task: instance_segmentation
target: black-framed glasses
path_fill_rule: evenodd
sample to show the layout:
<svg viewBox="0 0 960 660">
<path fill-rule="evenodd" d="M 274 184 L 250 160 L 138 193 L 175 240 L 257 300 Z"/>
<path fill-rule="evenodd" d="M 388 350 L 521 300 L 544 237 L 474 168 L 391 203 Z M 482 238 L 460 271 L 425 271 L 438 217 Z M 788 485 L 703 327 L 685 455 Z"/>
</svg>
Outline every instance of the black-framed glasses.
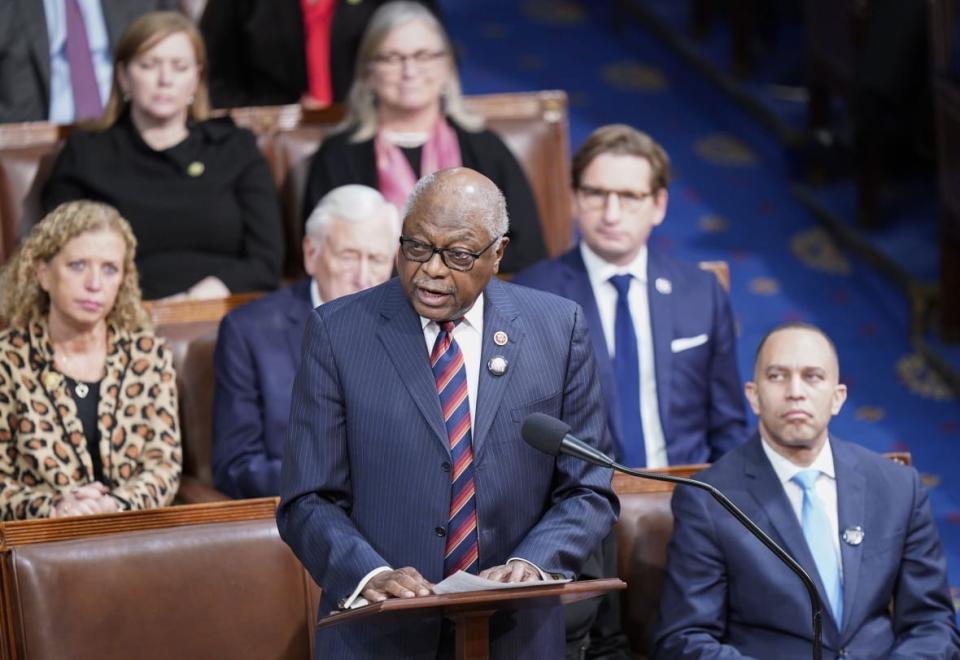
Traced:
<svg viewBox="0 0 960 660">
<path fill-rule="evenodd" d="M 447 50 L 418 50 L 414 52 L 406 54 L 398 52 L 389 52 L 380 54 L 370 58 L 373 64 L 389 69 L 400 69 L 408 60 L 420 66 L 424 66 L 432 63 L 447 55 Z"/>
<path fill-rule="evenodd" d="M 450 269 L 463 272 L 471 271 L 477 259 L 481 256 L 503 237 L 498 234 L 487 246 L 477 252 L 472 252 L 458 248 L 440 248 L 403 236 L 399 238 L 402 256 L 409 261 L 424 263 L 430 261 L 434 254 L 440 254 L 442 262 Z"/>
<path fill-rule="evenodd" d="M 642 208 L 645 201 L 654 195 L 655 191 L 638 192 L 622 190 L 612 190 L 587 186 L 580 186 L 577 191 L 583 206 L 587 209 L 593 211 L 603 210 L 608 202 L 610 195 L 616 195 L 622 210 L 629 212 L 637 212 Z"/>
</svg>

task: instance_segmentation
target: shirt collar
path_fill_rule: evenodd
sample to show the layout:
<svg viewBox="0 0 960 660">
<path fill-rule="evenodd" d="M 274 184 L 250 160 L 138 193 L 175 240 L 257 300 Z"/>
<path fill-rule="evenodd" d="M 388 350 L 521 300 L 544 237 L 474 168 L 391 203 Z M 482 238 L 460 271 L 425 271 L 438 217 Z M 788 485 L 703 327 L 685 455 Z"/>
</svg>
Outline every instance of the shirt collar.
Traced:
<svg viewBox="0 0 960 660">
<path fill-rule="evenodd" d="M 591 284 L 595 286 L 600 283 L 606 283 L 612 276 L 622 274 L 630 274 L 642 284 L 647 284 L 647 267 L 648 253 L 646 245 L 642 246 L 633 260 L 624 266 L 618 266 L 605 260 L 590 248 L 585 241 L 580 241 L 580 250 Z"/>
<path fill-rule="evenodd" d="M 462 315 L 463 321 L 467 326 L 475 329 L 479 332 L 482 332 L 483 313 L 484 299 L 482 291 L 478 296 L 469 310 Z M 421 328 L 426 329 L 429 324 L 435 322 L 430 319 L 420 316 Z"/>
<path fill-rule="evenodd" d="M 319 287 L 315 279 L 311 277 L 310 286 L 310 296 L 312 305 L 314 308 L 318 307 L 324 303 L 320 294 Z"/>
<path fill-rule="evenodd" d="M 797 473 L 810 469 L 818 470 L 830 478 L 835 480 L 835 473 L 833 457 L 829 437 L 828 437 L 818 455 L 810 465 L 805 467 L 796 465 L 772 449 L 767 441 L 762 439 L 761 443 L 765 454 L 770 462 L 780 482 L 784 484 L 792 480 Z"/>
</svg>

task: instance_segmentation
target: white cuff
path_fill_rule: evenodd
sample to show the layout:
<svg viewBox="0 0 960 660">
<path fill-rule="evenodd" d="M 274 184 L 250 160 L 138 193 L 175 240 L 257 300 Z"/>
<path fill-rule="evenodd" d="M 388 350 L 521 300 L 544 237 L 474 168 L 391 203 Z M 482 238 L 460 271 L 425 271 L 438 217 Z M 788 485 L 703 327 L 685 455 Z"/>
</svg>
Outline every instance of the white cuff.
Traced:
<svg viewBox="0 0 960 660">
<path fill-rule="evenodd" d="M 525 563 L 535 569 L 538 573 L 541 580 L 551 580 L 558 579 L 554 575 L 546 573 L 539 567 L 535 564 L 527 560 L 520 557 L 512 557 L 507 560 L 506 564 L 512 561 L 520 561 Z"/>
<path fill-rule="evenodd" d="M 389 566 L 382 566 L 372 570 L 361 579 L 358 585 L 351 595 L 337 603 L 342 610 L 358 608 L 369 604 L 366 598 L 359 595 L 367 584 L 375 575 L 392 570 Z"/>
</svg>

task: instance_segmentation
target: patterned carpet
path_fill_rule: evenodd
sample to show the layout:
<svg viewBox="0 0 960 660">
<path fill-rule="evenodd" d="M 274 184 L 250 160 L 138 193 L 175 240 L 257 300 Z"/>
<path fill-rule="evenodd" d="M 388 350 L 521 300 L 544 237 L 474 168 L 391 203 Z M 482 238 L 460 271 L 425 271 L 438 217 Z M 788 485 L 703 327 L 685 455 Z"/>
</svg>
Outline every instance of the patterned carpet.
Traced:
<svg viewBox="0 0 960 660">
<path fill-rule="evenodd" d="M 669 150 L 675 170 L 667 219 L 652 237 L 652 249 L 668 251 L 684 260 L 724 259 L 731 267 L 732 302 L 740 330 L 738 347 L 741 375 L 750 375 L 753 352 L 760 338 L 774 323 L 802 319 L 822 326 L 838 344 L 843 381 L 849 386 L 850 398 L 830 427 L 835 435 L 878 451 L 909 450 L 926 483 L 947 553 L 955 601 L 960 597 L 960 480 L 948 476 L 960 466 L 960 406 L 948 389 L 911 350 L 908 338 L 908 302 L 901 292 L 867 265 L 840 251 L 790 191 L 789 166 L 779 145 L 723 95 L 637 27 L 613 23 L 604 2 L 579 3 L 568 0 L 443 0 L 440 5 L 459 52 L 465 91 L 470 94 L 545 89 L 565 89 L 571 102 L 571 147 L 575 149 L 596 125 L 624 121 L 652 134 Z"/>
</svg>

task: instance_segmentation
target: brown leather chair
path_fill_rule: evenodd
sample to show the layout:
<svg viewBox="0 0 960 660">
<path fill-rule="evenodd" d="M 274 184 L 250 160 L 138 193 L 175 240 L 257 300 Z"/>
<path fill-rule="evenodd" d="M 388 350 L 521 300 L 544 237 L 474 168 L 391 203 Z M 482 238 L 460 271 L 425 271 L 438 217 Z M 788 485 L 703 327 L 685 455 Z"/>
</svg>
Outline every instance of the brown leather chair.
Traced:
<svg viewBox="0 0 960 660">
<path fill-rule="evenodd" d="M 52 167 L 64 129 L 56 125 L 45 122 L 23 123 L 0 125 L 0 265 L 10 257 L 16 245 L 18 235 L 24 226 L 32 226 L 41 215 L 40 200 L 40 190 Z"/>
<path fill-rule="evenodd" d="M 184 464 L 177 500 L 184 503 L 209 502 L 228 498 L 213 488 L 211 460 L 212 446 L 212 412 L 214 385 L 213 352 L 215 348 L 219 322 L 226 313 L 259 296 L 261 294 L 240 294 L 222 299 L 172 302 L 156 301 L 147 303 L 156 327 L 156 332 L 170 343 L 177 379 L 180 425 Z"/>
<path fill-rule="evenodd" d="M 622 627 L 628 637 L 635 658 L 646 658 L 651 651 L 665 572 L 667 548 L 673 529 L 671 502 L 674 484 L 642 479 L 616 473 L 613 482 L 614 489 L 620 500 L 620 516 L 615 526 L 618 545 L 618 577 L 627 583 L 627 589 L 621 593 L 621 607 Z M 691 477 L 709 466 L 703 464 L 674 466 L 649 471 L 683 477 Z M 911 455 L 907 452 L 885 453 L 889 459 L 907 465 L 911 465 Z"/>
<path fill-rule="evenodd" d="M 485 95 L 464 97 L 468 109 L 484 117 L 489 128 L 499 134 L 517 158 L 530 181 L 541 217 L 544 238 L 549 256 L 557 256 L 572 244 L 572 228 L 570 216 L 570 194 L 567 97 L 561 90 Z M 303 111 L 298 105 L 234 109 L 229 113 L 238 124 L 248 127 L 260 136 L 269 135 L 269 150 L 263 147 L 282 198 L 288 254 L 287 274 L 292 276 L 302 272 L 300 247 L 303 233 L 303 201 L 309 157 L 315 152 L 324 137 L 343 118 L 343 108 L 338 106 L 317 111 Z"/>
<path fill-rule="evenodd" d="M 159 659 L 260 658 L 310 660 L 320 591 L 278 534 L 274 518 L 276 499 L 268 498 L 75 518 L 2 523 L 0 557 L 3 582 L 2 657 L 21 660 L 89 659 Z"/>
</svg>

